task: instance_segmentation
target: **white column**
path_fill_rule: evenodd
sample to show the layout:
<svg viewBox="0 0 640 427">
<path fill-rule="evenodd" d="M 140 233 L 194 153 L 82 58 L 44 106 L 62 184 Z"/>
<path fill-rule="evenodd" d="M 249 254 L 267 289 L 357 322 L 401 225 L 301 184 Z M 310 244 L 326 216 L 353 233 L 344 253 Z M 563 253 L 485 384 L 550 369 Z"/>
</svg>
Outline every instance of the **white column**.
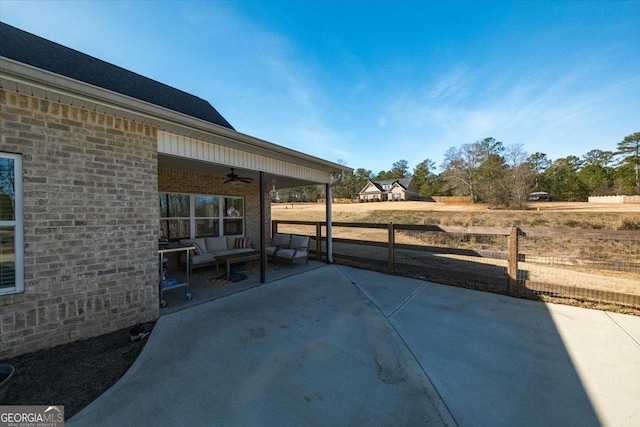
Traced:
<svg viewBox="0 0 640 427">
<path fill-rule="evenodd" d="M 333 263 L 332 246 L 332 208 L 331 210 L 332 202 L 332 197 L 331 186 L 328 184 L 326 184 L 326 235 L 327 263 L 329 264 Z"/>
</svg>

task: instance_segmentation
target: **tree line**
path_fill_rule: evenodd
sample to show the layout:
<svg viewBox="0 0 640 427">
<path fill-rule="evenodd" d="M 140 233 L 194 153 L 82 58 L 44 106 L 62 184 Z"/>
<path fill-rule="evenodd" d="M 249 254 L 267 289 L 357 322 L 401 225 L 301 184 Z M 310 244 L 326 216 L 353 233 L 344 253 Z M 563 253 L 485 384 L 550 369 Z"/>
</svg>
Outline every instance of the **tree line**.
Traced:
<svg viewBox="0 0 640 427">
<path fill-rule="evenodd" d="M 580 157 L 572 155 L 554 160 L 549 159 L 546 154 L 539 152 L 529 155 L 521 144 L 506 145 L 491 136 L 472 143 L 452 147 L 446 151 L 438 174 L 434 160 L 426 159 L 419 163 L 411 170 L 408 161 L 403 159 L 393 163 L 391 169 L 375 173 L 365 168 L 358 168 L 342 177 L 341 181 L 333 188 L 333 197 L 357 200 L 359 193 L 370 180 L 385 180 L 412 176 L 421 196 L 469 196 L 473 202 L 483 202 L 498 206 L 520 209 L 525 207 L 529 192 L 547 192 L 553 201 L 586 201 L 589 196 L 610 195 L 640 195 L 640 131 L 627 136 L 617 144 L 615 152 L 593 149 Z M 324 186 L 307 186 L 277 192 L 280 201 L 313 201 L 324 196 Z"/>
</svg>

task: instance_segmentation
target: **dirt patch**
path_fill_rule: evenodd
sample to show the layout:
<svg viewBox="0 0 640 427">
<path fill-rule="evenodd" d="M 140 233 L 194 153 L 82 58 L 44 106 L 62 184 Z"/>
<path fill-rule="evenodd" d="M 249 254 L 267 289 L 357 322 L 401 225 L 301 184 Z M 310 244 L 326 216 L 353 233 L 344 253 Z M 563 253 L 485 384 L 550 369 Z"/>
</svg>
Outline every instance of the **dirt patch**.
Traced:
<svg viewBox="0 0 640 427">
<path fill-rule="evenodd" d="M 3 405 L 64 405 L 66 420 L 71 417 L 97 398 L 120 379 L 133 363 L 146 343 L 147 338 L 132 342 L 129 328 L 93 338 L 38 351 L 2 361 L 12 365 L 17 369 Z M 146 331 L 151 331 L 155 323 L 144 324 Z"/>
</svg>

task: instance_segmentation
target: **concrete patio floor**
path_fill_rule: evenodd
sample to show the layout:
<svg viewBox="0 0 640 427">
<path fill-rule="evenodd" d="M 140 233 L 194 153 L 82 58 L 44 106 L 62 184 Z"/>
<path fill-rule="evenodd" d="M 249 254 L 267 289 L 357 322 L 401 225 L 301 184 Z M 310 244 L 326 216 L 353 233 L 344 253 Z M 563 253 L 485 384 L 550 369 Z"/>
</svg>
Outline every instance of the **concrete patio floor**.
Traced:
<svg viewBox="0 0 640 427">
<path fill-rule="evenodd" d="M 251 266 L 253 269 L 248 269 L 246 263 L 232 266 L 232 271 L 250 272 L 245 280 L 219 285 L 209 283 L 207 279 L 213 279 L 217 277 L 224 277 L 226 268 L 222 267 L 217 272 L 215 267 L 208 267 L 194 270 L 191 276 L 189 290 L 192 296 L 191 300 L 186 299 L 187 288 L 183 287 L 166 290 L 164 296 L 167 305 L 159 310 L 162 316 L 182 310 L 256 287 L 260 285 L 260 272 L 255 270 L 259 266 L 258 262 L 253 262 Z M 309 259 L 308 263 L 302 262 L 297 263 L 292 267 L 287 264 L 273 265 L 269 262 L 266 273 L 266 283 L 272 282 L 303 273 L 326 265 L 327 263 Z M 167 277 L 176 278 L 181 283 L 185 281 L 185 272 L 169 271 Z"/>
<path fill-rule="evenodd" d="M 594 425 L 628 426 L 640 425 L 640 317 L 523 300 L 341 266 L 326 265 L 161 317 L 141 355 L 120 381 L 72 419 L 66 425 L 240 426 L 313 425 L 323 426 L 386 425 L 537 426 L 541 425 L 584 426 Z"/>
</svg>

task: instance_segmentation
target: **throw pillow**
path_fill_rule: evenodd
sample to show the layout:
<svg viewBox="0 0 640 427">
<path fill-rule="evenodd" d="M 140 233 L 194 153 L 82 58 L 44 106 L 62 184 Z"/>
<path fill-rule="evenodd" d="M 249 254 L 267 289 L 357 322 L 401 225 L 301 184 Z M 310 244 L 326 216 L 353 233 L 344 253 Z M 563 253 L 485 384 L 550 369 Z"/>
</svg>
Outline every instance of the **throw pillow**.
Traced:
<svg viewBox="0 0 640 427">
<path fill-rule="evenodd" d="M 238 249 L 251 248 L 250 243 L 250 238 L 248 237 L 241 237 L 236 239 L 235 244 L 235 248 Z"/>
<path fill-rule="evenodd" d="M 200 255 L 202 254 L 202 250 L 201 249 L 197 243 L 194 242 L 192 243 L 194 247 L 193 253 L 196 255 Z"/>
</svg>

